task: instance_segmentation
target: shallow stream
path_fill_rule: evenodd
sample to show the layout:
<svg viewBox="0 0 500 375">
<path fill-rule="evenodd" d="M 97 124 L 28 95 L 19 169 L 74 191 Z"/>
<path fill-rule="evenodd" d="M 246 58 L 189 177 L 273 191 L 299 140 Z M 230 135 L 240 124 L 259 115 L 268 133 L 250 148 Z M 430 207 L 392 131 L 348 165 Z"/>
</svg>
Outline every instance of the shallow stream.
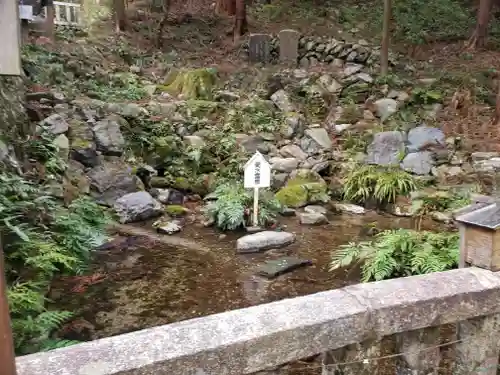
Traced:
<svg viewBox="0 0 500 375">
<path fill-rule="evenodd" d="M 250 255 L 238 255 L 235 250 L 235 240 L 244 233 L 222 235 L 210 228 L 187 226 L 180 236 L 202 245 L 196 250 L 170 246 L 145 237 L 116 237 L 113 245 L 98 254 L 93 271 L 95 284 L 63 280 L 56 282 L 51 291 L 51 297 L 58 309 L 76 311 L 80 320 L 72 324 L 70 338 L 87 340 L 106 337 L 178 321 L 277 300 L 294 297 L 345 286 L 359 281 L 359 269 L 355 267 L 328 272 L 331 251 L 340 245 L 353 241 L 369 238 L 369 228 L 375 225 L 380 230 L 392 228 L 413 228 L 414 224 L 410 218 L 398 218 L 369 212 L 365 215 L 343 215 L 330 217 L 330 224 L 318 226 L 299 226 L 297 218 L 284 218 L 280 220 L 284 230 L 296 233 L 297 241 L 288 247 Z M 254 275 L 255 268 L 267 260 L 278 258 L 285 255 L 294 256 L 312 261 L 312 265 L 297 269 L 271 280 Z M 428 229 L 436 224 L 424 222 L 424 228 Z"/>
</svg>

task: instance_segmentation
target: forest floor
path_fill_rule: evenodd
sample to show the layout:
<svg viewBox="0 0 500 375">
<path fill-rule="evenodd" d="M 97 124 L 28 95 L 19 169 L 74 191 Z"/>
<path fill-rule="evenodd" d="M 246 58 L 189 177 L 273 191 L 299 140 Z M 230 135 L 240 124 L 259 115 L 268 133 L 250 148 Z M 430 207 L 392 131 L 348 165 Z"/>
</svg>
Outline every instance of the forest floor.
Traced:
<svg viewBox="0 0 500 375">
<path fill-rule="evenodd" d="M 464 50 L 465 43 L 474 26 L 475 18 L 475 9 L 465 7 L 455 0 L 440 0 L 430 5 L 420 0 L 412 0 L 403 5 L 395 5 L 393 12 L 392 49 L 407 56 L 415 69 L 414 78 L 448 75 L 456 95 L 450 96 L 439 118 L 442 128 L 448 135 L 462 135 L 473 149 L 500 151 L 500 134 L 491 121 L 495 90 L 492 74 L 500 68 L 500 24 L 496 19 L 492 21 L 488 49 L 469 51 Z M 283 29 L 294 29 L 306 35 L 325 36 L 356 40 L 363 39 L 376 43 L 380 36 L 382 12 L 381 4 L 368 2 L 362 5 L 334 0 L 329 2 L 285 0 L 273 0 L 271 4 L 253 3 L 248 6 L 249 29 L 250 33 L 276 33 Z M 217 66 L 219 72 L 231 73 L 248 68 L 241 46 L 232 42 L 232 20 L 215 16 L 213 0 L 199 0 L 187 2 L 173 2 L 170 9 L 169 22 L 163 34 L 161 50 L 173 59 L 181 59 L 187 65 Z M 143 49 L 156 50 L 158 46 L 157 31 L 163 14 L 150 12 L 144 0 L 137 0 L 129 4 L 129 17 L 132 28 L 125 36 L 131 44 Z M 101 31 L 107 34 L 111 24 L 101 24 Z"/>
<path fill-rule="evenodd" d="M 445 90 L 448 94 L 438 120 L 442 129 L 449 135 L 462 136 L 474 151 L 500 151 L 500 134 L 491 121 L 495 102 L 496 87 L 494 76 L 500 65 L 500 22 L 496 19 L 492 20 L 488 48 L 483 50 L 465 51 L 465 43 L 475 24 L 475 9 L 466 7 L 458 0 L 440 0 L 430 3 L 419 0 L 409 0 L 403 4 L 394 4 L 391 49 L 402 54 L 412 67 L 412 79 L 446 77 L 450 85 Z M 112 20 L 98 23 L 93 27 L 88 39 L 111 45 L 118 50 L 135 50 L 135 56 L 142 55 L 144 60 L 162 61 L 163 65 L 202 66 L 214 66 L 220 74 L 232 75 L 237 72 L 250 71 L 252 77 L 258 68 L 248 65 L 242 45 L 233 43 L 232 32 L 233 19 L 215 16 L 214 7 L 215 3 L 211 0 L 172 1 L 169 11 L 169 21 L 159 42 L 158 28 L 164 14 L 150 12 L 148 0 L 136 0 L 128 3 L 129 30 L 116 37 Z M 249 33 L 276 33 L 283 29 L 294 29 L 306 35 L 327 36 L 356 41 L 363 39 L 375 44 L 380 40 L 382 4 L 369 1 L 361 5 L 352 1 L 342 2 L 335 0 L 320 3 L 316 0 L 273 0 L 271 4 L 252 2 L 248 7 Z M 144 62 L 143 66 L 150 65 L 149 73 L 157 76 L 163 72 L 157 70 L 158 64 Z M 408 72 L 392 71 L 391 75 L 408 74 Z"/>
</svg>

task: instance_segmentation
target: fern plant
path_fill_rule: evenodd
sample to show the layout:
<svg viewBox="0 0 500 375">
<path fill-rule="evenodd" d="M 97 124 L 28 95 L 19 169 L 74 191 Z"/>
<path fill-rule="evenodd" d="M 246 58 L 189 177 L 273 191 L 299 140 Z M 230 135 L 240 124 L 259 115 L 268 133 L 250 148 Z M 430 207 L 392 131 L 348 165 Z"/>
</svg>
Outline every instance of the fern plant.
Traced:
<svg viewBox="0 0 500 375">
<path fill-rule="evenodd" d="M 399 195 L 407 195 L 418 188 L 417 182 L 412 175 L 397 168 L 383 168 L 370 165 L 366 165 L 358 168 L 354 168 L 350 174 L 346 177 L 343 189 L 343 193 L 344 199 L 359 203 L 364 203 L 373 200 L 380 204 L 393 203 Z"/>
<path fill-rule="evenodd" d="M 243 186 L 243 184 L 229 183 L 225 183 L 216 187 L 213 193 L 206 196 L 205 199 L 210 201 L 205 208 L 205 213 L 215 224 L 219 228 L 223 230 L 234 230 L 246 226 L 252 214 L 253 201 L 253 197 Z M 281 209 L 280 203 L 266 191 L 260 191 L 259 208 L 258 217 L 259 225 L 265 225 L 274 220 Z"/>
<path fill-rule="evenodd" d="M 384 231 L 376 235 L 374 241 L 364 241 L 357 243 L 350 243 L 342 246 L 332 254 L 332 258 L 330 266 L 330 271 L 353 265 L 358 262 L 362 262 L 362 282 L 376 281 L 398 277 L 423 274 L 448 270 L 457 267 L 459 258 L 459 236 L 455 233 L 436 233 L 424 231 L 420 232 L 404 229 Z"/>
<path fill-rule="evenodd" d="M 79 198 L 67 207 L 53 197 L 46 195 L 43 186 L 36 185 L 19 176 L 0 172 L 0 233 L 3 239 L 6 267 L 6 275 L 9 286 L 8 293 L 16 349 L 18 353 L 24 354 L 69 344 L 71 341 L 59 341 L 50 337 L 51 332 L 71 317 L 71 313 L 63 311 L 45 311 L 45 295 L 53 277 L 58 274 L 72 274 L 82 272 L 89 262 L 91 249 L 100 244 L 105 239 L 104 230 L 108 217 L 96 203 L 87 198 Z"/>
</svg>

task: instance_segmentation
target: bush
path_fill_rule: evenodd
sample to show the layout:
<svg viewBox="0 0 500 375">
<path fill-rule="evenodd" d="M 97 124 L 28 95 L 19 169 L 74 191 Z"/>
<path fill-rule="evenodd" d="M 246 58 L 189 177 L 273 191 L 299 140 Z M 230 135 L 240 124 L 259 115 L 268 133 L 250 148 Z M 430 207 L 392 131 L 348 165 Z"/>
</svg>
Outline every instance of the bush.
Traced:
<svg viewBox="0 0 500 375">
<path fill-rule="evenodd" d="M 36 185 L 19 176 L 0 172 L 0 232 L 3 238 L 9 301 L 16 349 L 18 353 L 24 354 L 52 348 L 72 342 L 66 341 L 62 342 L 50 339 L 51 332 L 71 316 L 71 312 L 59 311 L 46 311 L 45 306 L 45 296 L 53 277 L 58 274 L 70 274 L 81 273 L 86 269 L 90 259 L 91 251 L 94 247 L 101 244 L 105 238 L 104 227 L 108 220 L 98 205 L 87 198 L 79 198 L 66 207 L 52 197 L 44 193 L 43 186 Z"/>
<path fill-rule="evenodd" d="M 330 268 L 332 270 L 352 265 L 358 262 L 362 262 L 362 282 L 375 281 L 399 277 L 424 274 L 452 269 L 457 267 L 459 258 L 459 235 L 455 233 L 444 233 L 420 232 L 403 229 L 384 231 L 376 235 L 374 241 L 364 241 L 357 243 L 350 243 L 342 246 L 333 253 Z"/>
<path fill-rule="evenodd" d="M 411 0 L 393 2 L 392 11 L 392 34 L 397 41 L 403 41 L 415 44 L 423 44 L 437 40 L 462 39 L 468 36 L 474 24 L 474 15 L 462 2 L 454 0 L 439 0 L 433 1 Z M 366 19 L 366 15 L 370 14 L 368 30 L 378 34 L 382 31 L 383 8 L 382 2 L 375 4 L 371 3 L 353 7 L 342 7 L 339 21 L 353 26 Z"/>
<path fill-rule="evenodd" d="M 253 196 L 248 190 L 243 187 L 243 184 L 229 183 L 220 185 L 210 194 L 205 197 L 206 200 L 216 199 L 212 201 L 205 207 L 205 213 L 215 224 L 219 228 L 223 230 L 234 230 L 243 227 L 247 225 L 252 216 Z M 281 209 L 280 203 L 275 199 L 270 196 L 270 192 L 261 190 L 260 193 L 258 219 L 260 225 L 264 226 L 273 221 Z"/>
<path fill-rule="evenodd" d="M 352 172 L 347 176 L 344 184 L 343 193 L 344 199 L 359 203 L 364 203 L 373 200 L 380 204 L 393 203 L 399 195 L 407 195 L 418 188 L 418 184 L 412 175 L 397 168 L 384 168 L 368 165 L 358 168 L 354 168 Z"/>
</svg>

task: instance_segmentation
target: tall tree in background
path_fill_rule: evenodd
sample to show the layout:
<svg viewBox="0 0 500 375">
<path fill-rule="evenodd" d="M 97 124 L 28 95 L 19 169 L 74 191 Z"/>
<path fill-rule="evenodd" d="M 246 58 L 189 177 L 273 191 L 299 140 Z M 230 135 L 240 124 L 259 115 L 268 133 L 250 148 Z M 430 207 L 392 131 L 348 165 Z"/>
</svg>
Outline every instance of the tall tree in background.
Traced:
<svg viewBox="0 0 500 375">
<path fill-rule="evenodd" d="M 217 0 L 215 10 L 217 14 L 222 15 L 234 16 L 236 13 L 236 2 L 239 0 Z"/>
<path fill-rule="evenodd" d="M 487 31 L 492 12 L 493 0 L 480 0 L 479 7 L 477 11 L 477 20 L 475 29 L 473 34 L 468 42 L 468 48 L 473 49 L 477 47 L 484 47 L 486 42 Z"/>
<path fill-rule="evenodd" d="M 386 76 L 388 72 L 389 60 L 389 51 L 390 29 L 390 24 L 392 9 L 392 0 L 384 0 L 384 9 L 383 24 L 383 28 L 381 48 L 381 54 L 380 58 L 381 58 L 380 64 L 381 68 L 381 74 Z"/>
<path fill-rule="evenodd" d="M 233 39 L 236 43 L 241 36 L 245 34 L 248 30 L 248 26 L 246 14 L 246 0 L 235 0 L 235 21 L 233 33 Z"/>
<path fill-rule="evenodd" d="M 115 20 L 116 32 L 118 33 L 122 31 L 125 31 L 126 27 L 127 20 L 126 19 L 125 4 L 125 0 L 113 0 L 113 11 Z"/>
</svg>

